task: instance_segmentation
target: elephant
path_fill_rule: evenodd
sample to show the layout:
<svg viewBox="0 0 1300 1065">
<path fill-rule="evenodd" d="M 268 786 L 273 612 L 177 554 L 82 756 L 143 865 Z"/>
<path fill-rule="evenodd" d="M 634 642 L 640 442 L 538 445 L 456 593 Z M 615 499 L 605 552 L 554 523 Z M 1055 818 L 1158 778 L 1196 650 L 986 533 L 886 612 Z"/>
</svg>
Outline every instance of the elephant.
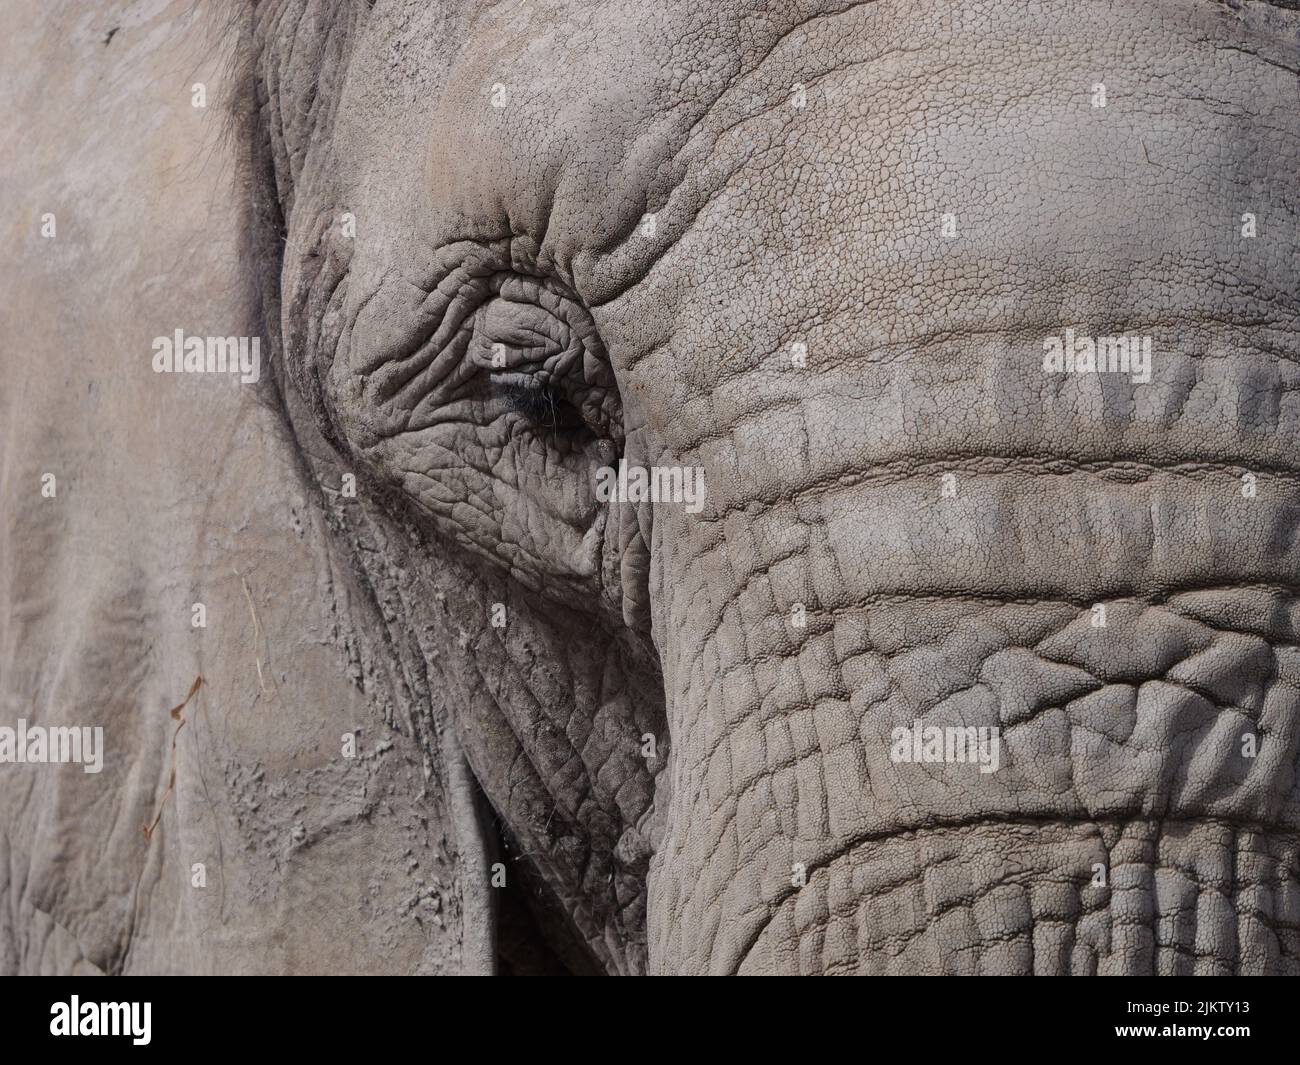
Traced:
<svg viewBox="0 0 1300 1065">
<path fill-rule="evenodd" d="M 133 973 L 1231 975 L 1300 973 L 1300 479 L 1292 452 L 1300 433 L 1300 203 L 1300 12 L 1282 0 L 976 0 L 598 1 L 263 0 L 21 3 L 0 66 L 7 222 L 0 609 L 0 695 L 14 753 L 38 730 L 102 728 L 101 767 L 0 757 L 0 972 Z"/>
</svg>

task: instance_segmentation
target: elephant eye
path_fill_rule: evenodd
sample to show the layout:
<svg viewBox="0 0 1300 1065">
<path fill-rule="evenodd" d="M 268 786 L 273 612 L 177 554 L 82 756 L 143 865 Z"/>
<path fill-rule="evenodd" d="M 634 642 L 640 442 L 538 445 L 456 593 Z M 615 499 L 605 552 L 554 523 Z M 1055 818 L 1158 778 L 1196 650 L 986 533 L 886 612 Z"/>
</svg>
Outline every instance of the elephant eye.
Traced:
<svg viewBox="0 0 1300 1065">
<path fill-rule="evenodd" d="M 606 354 L 590 316 L 575 297 L 545 279 L 503 273 L 492 280 L 493 295 L 474 314 L 468 357 L 489 378 L 492 394 L 539 431 L 556 435 L 585 435 L 618 441 L 622 435 L 621 405 Z"/>
<path fill-rule="evenodd" d="M 394 270 L 380 276 L 376 287 L 356 296 L 352 314 L 325 314 L 328 336 L 318 342 L 336 370 L 327 383 L 339 435 L 379 479 L 404 496 L 442 535 L 495 565 L 505 565 L 516 579 L 573 605 L 589 602 L 593 587 L 604 587 L 605 521 L 611 511 L 599 494 L 600 471 L 617 465 L 624 448 L 624 412 L 612 365 L 592 317 L 579 296 L 557 279 L 522 272 L 493 252 L 465 258 L 457 246 L 432 263 L 425 273 Z"/>
<path fill-rule="evenodd" d="M 501 373 L 492 375 L 493 386 L 515 412 L 544 429 L 556 432 L 576 432 L 588 427 L 581 413 L 549 379 L 541 375 Z"/>
</svg>

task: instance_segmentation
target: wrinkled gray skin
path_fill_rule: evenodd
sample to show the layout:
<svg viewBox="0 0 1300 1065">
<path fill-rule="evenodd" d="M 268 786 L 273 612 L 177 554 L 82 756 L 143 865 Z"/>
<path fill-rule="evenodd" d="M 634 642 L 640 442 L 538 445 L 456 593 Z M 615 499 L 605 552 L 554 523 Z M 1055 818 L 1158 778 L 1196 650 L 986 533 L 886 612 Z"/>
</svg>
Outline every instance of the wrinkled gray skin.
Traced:
<svg viewBox="0 0 1300 1065">
<path fill-rule="evenodd" d="M 1296 447 L 1300 15 L 1282 3 L 952 3 L 455 3 L 276 0 L 216 31 L 174 4 L 93 48 L 110 81 L 64 88 L 77 130 L 120 130 L 85 157 L 154 176 L 158 195 L 75 189 L 61 130 L 35 134 L 11 197 L 24 205 L 5 336 L 47 358 L 6 351 L 4 526 L 3 712 L 80 720 L 96 705 L 119 735 L 102 779 L 31 768 L 4 802 L 0 962 L 8 969 L 950 973 L 1291 973 L 1300 970 L 1300 679 Z M 258 388 L 152 376 L 148 340 L 175 329 L 264 335 L 274 363 Z M 1153 337 L 1152 380 L 1043 373 L 1043 339 L 1065 331 Z M 917 721 L 1002 728 L 1000 769 L 891 761 L 891 730 Z M 622 457 L 634 465 L 703 467 L 707 506 L 598 502 L 595 470 Z M 100 227 L 91 262 L 59 261 L 32 233 L 56 192 Z M 157 837 L 138 833 L 166 789 L 174 704 L 197 671 L 210 679 Z M 180 131 L 194 63 L 205 63 L 237 114 L 231 137 Z M 189 886 L 191 861 L 220 837 L 221 903 Z M 82 495 L 41 502 L 33 485 L 60 461 Z M 188 606 L 207 594 L 223 622 L 194 636 Z M 72 4 L 18 47 L 52 50 Z M 154 59 L 167 18 L 192 59 Z M 41 95 L 8 72 L 7 99 L 37 109 Z M 336 736 L 360 727 L 365 757 L 341 759 Z M 117 548 L 84 562 L 88 536 Z M 242 64 L 210 44 L 235 36 Z"/>
</svg>

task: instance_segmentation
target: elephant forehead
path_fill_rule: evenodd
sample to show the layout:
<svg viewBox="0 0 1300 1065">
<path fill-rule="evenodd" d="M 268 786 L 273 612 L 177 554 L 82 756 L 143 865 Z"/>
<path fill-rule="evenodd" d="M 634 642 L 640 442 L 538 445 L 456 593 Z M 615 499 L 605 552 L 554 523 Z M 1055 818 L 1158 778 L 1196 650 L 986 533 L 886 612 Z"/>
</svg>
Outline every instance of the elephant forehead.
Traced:
<svg viewBox="0 0 1300 1065">
<path fill-rule="evenodd" d="M 1182 6 L 1165 18 L 1144 10 L 1072 15 L 1067 23 L 1054 5 L 1018 5 L 890 19 L 883 3 L 857 12 L 861 24 L 839 42 L 835 68 L 807 80 L 781 107 L 750 108 L 741 93 L 713 105 L 693 135 L 710 149 L 691 153 L 685 188 L 710 190 L 681 234 L 639 281 L 595 313 L 628 393 L 639 396 L 652 424 L 685 451 L 739 425 L 785 449 L 794 465 L 804 436 L 834 436 L 839 447 L 806 451 L 846 467 L 897 460 L 902 450 L 949 457 L 956 451 L 1145 456 L 1167 463 L 1208 448 L 1225 460 L 1286 465 L 1295 431 L 1294 386 L 1298 315 L 1290 293 L 1298 247 L 1293 208 L 1270 194 L 1267 172 L 1278 158 L 1300 159 L 1300 118 L 1284 109 L 1296 57 L 1218 9 Z M 1076 344 L 1109 373 L 1046 372 L 1045 356 Z M 805 41 L 799 55 L 807 72 L 826 43 Z M 785 82 L 803 76 L 792 58 Z M 778 406 L 790 426 L 774 429 Z"/>
<path fill-rule="evenodd" d="M 538 249 L 537 261 L 567 278 L 592 304 L 605 301 L 632 283 L 682 234 L 707 198 L 722 174 L 693 174 L 694 163 L 711 149 L 713 136 L 700 138 L 701 120 L 719 104 L 725 112 L 783 107 L 793 79 L 820 76 L 834 63 L 826 32 L 856 32 L 833 7 L 755 12 L 737 1 L 718 4 L 506 4 L 460 19 L 444 10 L 416 4 L 381 5 L 354 31 L 345 83 L 339 88 L 332 177 L 369 217 L 366 225 L 382 226 L 387 248 L 412 237 L 435 248 L 457 239 L 524 238 Z"/>
</svg>

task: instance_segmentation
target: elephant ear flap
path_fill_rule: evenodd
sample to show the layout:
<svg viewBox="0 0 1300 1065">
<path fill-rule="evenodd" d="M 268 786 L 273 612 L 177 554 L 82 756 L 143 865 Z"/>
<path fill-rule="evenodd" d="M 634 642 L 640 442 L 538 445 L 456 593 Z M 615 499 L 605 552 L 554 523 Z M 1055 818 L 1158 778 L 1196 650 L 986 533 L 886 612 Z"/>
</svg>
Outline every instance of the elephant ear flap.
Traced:
<svg viewBox="0 0 1300 1065">
<path fill-rule="evenodd" d="M 441 743 L 449 808 L 459 860 L 459 877 L 462 919 L 461 952 L 461 972 L 465 975 L 496 975 L 498 971 L 498 918 L 495 894 L 492 884 L 493 866 L 500 861 L 490 806 L 465 757 L 453 726 L 443 730 Z"/>
</svg>

